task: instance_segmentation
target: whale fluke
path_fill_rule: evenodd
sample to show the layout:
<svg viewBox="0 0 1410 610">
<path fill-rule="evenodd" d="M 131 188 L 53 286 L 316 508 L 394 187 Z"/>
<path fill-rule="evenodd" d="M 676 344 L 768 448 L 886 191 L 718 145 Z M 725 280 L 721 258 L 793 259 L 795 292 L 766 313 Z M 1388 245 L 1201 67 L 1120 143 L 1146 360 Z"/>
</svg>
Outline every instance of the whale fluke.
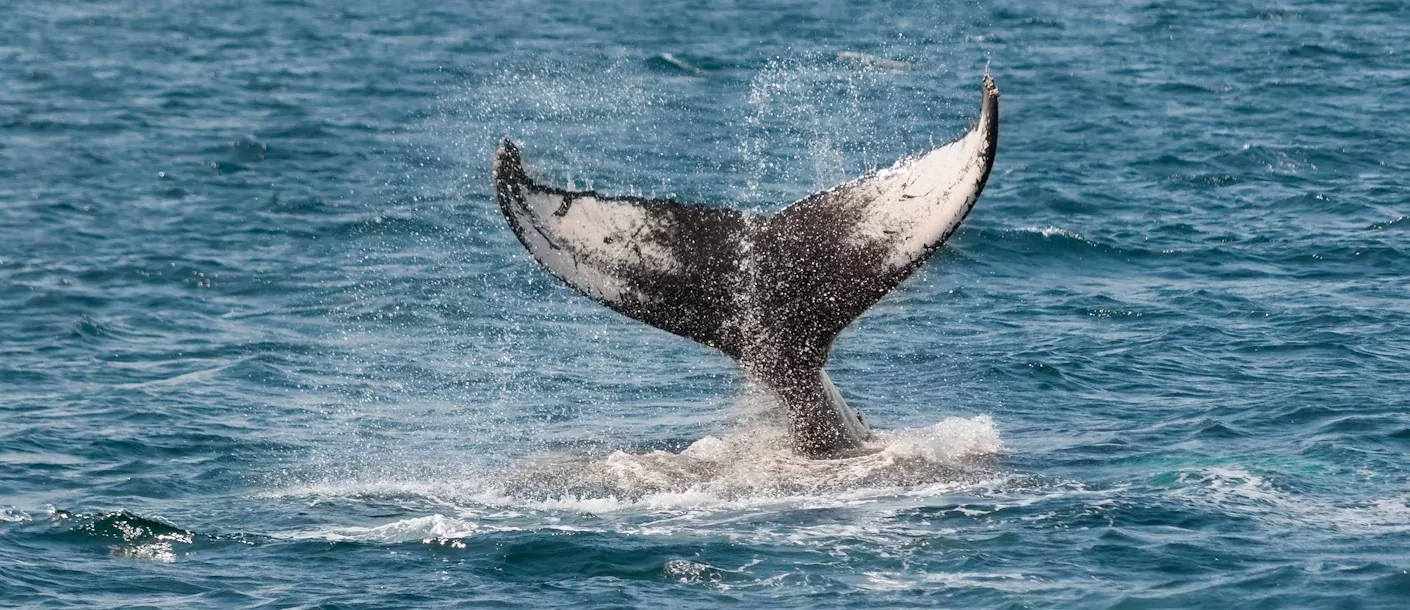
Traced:
<svg viewBox="0 0 1410 610">
<path fill-rule="evenodd" d="M 738 360 L 749 375 L 772 390 L 783 404 L 796 452 L 812 457 L 835 456 L 858 450 L 869 433 L 858 415 L 847 408 L 823 370 L 833 340 L 849 323 L 912 273 L 946 242 L 975 204 L 986 183 L 997 149 L 999 92 L 990 76 L 984 75 L 980 119 L 968 133 L 952 143 L 800 200 L 771 217 L 662 199 L 605 196 L 592 191 L 574 192 L 540 184 L 528 177 L 518 148 L 506 138 L 496 154 L 492 170 L 498 202 L 515 235 L 541 265 L 578 291 L 631 318 L 711 346 Z"/>
</svg>

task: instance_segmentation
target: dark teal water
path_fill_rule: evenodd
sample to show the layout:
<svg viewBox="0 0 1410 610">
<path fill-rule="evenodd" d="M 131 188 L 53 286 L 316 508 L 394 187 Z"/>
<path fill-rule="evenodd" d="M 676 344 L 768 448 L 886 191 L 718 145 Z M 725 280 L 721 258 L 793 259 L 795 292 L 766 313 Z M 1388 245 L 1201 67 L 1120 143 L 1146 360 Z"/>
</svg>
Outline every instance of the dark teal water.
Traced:
<svg viewBox="0 0 1410 610">
<path fill-rule="evenodd" d="M 505 3 L 278 1 L 9 1 L 0 6 L 0 606 L 520 606 L 659 607 L 1403 607 L 1410 599 L 1410 83 L 1410 6 L 1402 2 L 988 2 L 887 7 L 825 1 L 705 6 L 687 2 Z M 829 367 L 843 394 L 889 434 L 879 455 L 820 465 L 787 457 L 725 357 L 611 313 L 569 291 L 531 262 L 497 213 L 489 186 L 489 158 L 499 136 L 514 136 L 541 177 L 560 183 L 767 210 L 960 134 L 974 117 L 986 66 L 1004 91 L 998 164 L 975 213 L 939 257 L 842 335 Z"/>
</svg>

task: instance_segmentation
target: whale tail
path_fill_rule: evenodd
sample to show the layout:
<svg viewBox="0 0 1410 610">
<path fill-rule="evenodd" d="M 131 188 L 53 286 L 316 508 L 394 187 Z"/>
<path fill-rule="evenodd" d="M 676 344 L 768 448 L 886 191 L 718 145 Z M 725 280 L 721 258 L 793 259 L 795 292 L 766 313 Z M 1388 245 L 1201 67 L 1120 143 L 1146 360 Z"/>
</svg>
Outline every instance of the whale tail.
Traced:
<svg viewBox="0 0 1410 610">
<path fill-rule="evenodd" d="M 769 217 L 663 199 L 609 196 L 592 191 L 568 191 L 537 183 L 526 174 L 519 149 L 506 138 L 495 155 L 493 173 L 497 200 L 515 235 L 539 263 L 574 289 L 629 317 L 716 348 L 741 362 L 747 373 L 773 390 L 784 405 L 796 452 L 817 458 L 857 450 L 867 435 L 865 424 L 845 404 L 822 369 L 835 337 L 869 307 L 902 282 L 946 242 L 973 207 L 987 181 L 997 147 L 999 90 L 986 74 L 979 120 L 964 136 L 944 146 L 803 199 Z"/>
</svg>

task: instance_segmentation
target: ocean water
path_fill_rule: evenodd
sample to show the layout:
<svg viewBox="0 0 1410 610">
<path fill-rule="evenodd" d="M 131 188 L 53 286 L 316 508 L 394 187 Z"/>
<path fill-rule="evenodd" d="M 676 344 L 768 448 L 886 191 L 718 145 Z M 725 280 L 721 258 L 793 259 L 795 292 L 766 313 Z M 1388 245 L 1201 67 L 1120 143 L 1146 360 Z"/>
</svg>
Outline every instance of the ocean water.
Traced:
<svg viewBox="0 0 1410 610">
<path fill-rule="evenodd" d="M 1405 2 L 1192 1 L 915 3 L 886 7 L 850 2 L 515 2 L 9 0 L 0 7 L 0 607 L 520 607 L 1283 607 L 1398 608 L 1410 603 L 1410 8 Z M 504 135 L 519 141 L 536 176 L 559 184 L 767 211 L 961 134 L 978 114 L 980 76 L 988 69 L 1003 91 L 998 161 L 980 203 L 947 248 L 840 337 L 828 368 L 844 396 L 881 430 L 874 455 L 816 463 L 787 455 L 777 426 L 725 356 L 614 314 L 574 293 L 532 263 L 499 215 L 489 183 L 490 154 Z"/>
</svg>

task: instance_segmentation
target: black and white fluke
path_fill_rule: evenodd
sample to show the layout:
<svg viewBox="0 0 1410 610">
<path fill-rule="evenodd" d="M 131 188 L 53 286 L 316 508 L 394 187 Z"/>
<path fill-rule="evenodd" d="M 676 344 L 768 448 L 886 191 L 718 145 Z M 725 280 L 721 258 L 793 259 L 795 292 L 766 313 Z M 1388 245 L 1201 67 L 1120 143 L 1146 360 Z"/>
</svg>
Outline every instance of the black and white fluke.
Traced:
<svg viewBox="0 0 1410 610">
<path fill-rule="evenodd" d="M 716 348 L 740 362 L 745 373 L 771 391 L 783 405 L 795 452 L 810 457 L 841 457 L 861 450 L 870 432 L 860 417 L 848 408 L 823 369 L 833 341 L 845 327 L 923 264 L 954 232 L 978 200 L 994 162 L 998 135 L 998 88 L 986 74 L 979 121 L 966 135 L 944 146 L 810 196 L 769 217 L 660 199 L 604 196 L 593 191 L 574 192 L 539 184 L 527 176 L 518 147 L 506 139 L 496 153 L 492 171 L 498 202 L 516 236 L 539 263 L 576 290 L 631 318 Z"/>
</svg>

